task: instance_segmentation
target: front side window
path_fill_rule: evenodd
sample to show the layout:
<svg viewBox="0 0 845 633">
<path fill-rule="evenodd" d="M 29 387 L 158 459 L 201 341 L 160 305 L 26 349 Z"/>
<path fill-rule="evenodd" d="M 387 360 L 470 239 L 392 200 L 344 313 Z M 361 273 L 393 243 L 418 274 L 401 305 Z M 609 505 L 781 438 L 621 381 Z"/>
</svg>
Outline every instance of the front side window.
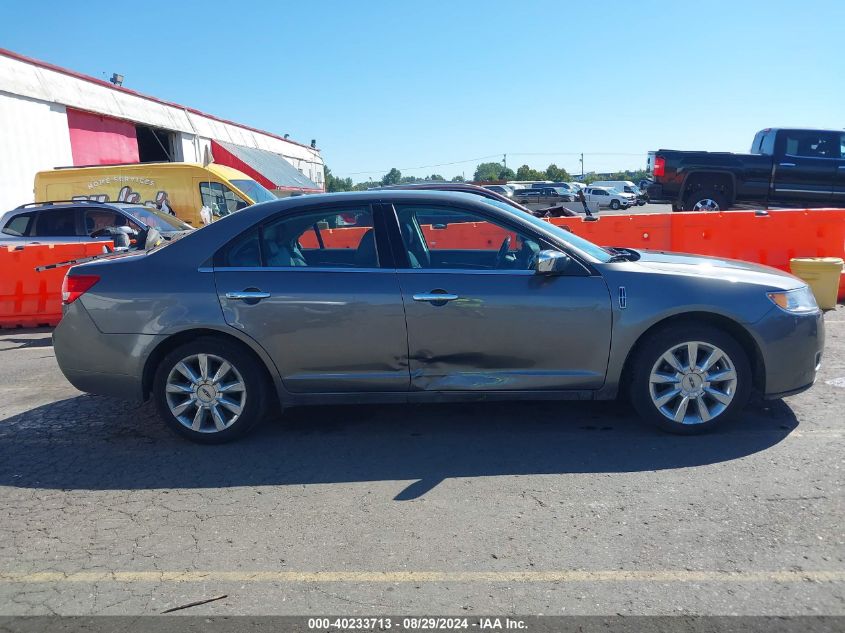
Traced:
<svg viewBox="0 0 845 633">
<path fill-rule="evenodd" d="M 221 217 L 235 212 L 248 206 L 248 203 L 241 198 L 230 189 L 221 183 L 207 181 L 200 183 L 200 190 L 203 206 L 210 208 L 213 215 L 217 217 Z"/>
<path fill-rule="evenodd" d="M 140 231 L 140 226 L 129 220 L 121 214 L 105 209 L 86 209 L 84 213 L 85 223 L 85 232 L 89 236 L 96 232 L 106 228 L 115 227 L 127 226 L 136 231 Z"/>
<path fill-rule="evenodd" d="M 76 225 L 76 210 L 71 208 L 69 209 L 53 209 L 40 212 L 37 219 L 35 235 L 39 237 L 52 237 L 73 236 L 77 236 Z"/>
<path fill-rule="evenodd" d="M 537 255 L 542 248 L 538 239 L 480 214 L 461 210 L 461 214 L 467 217 L 467 221 L 450 225 L 446 222 L 420 223 L 419 218 L 449 218 L 456 214 L 457 209 L 446 207 L 434 207 L 419 205 L 397 205 L 396 209 L 403 245 L 411 268 L 433 269 L 492 270 L 533 270 Z"/>
</svg>

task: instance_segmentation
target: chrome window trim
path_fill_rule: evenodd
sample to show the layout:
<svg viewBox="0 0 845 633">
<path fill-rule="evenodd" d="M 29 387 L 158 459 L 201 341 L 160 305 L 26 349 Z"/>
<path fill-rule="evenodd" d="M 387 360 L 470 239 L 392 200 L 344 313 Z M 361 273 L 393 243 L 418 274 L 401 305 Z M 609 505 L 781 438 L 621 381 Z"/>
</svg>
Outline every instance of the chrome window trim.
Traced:
<svg viewBox="0 0 845 633">
<path fill-rule="evenodd" d="M 270 267 L 253 266 L 249 267 L 213 267 L 212 272 L 227 272 L 231 271 L 246 272 L 329 272 L 352 273 L 362 272 L 375 273 L 394 273 L 396 269 L 390 268 L 368 268 L 342 267 L 338 268 L 332 267 L 312 267 L 308 266 L 280 267 Z"/>
<path fill-rule="evenodd" d="M 461 269 L 447 268 L 400 268 L 395 271 L 399 273 L 432 274 L 470 274 L 493 275 L 500 275 L 507 274 L 521 276 L 536 275 L 536 271 L 532 269 L 528 270 L 521 270 L 517 269 L 505 270 Z"/>
<path fill-rule="evenodd" d="M 828 160 L 841 161 L 845 160 L 845 157 L 832 157 L 814 156 L 810 156 L 800 155 L 794 154 L 784 153 L 784 155 L 793 158 L 805 159 L 822 160 Z"/>
<path fill-rule="evenodd" d="M 536 275 L 534 269 L 520 270 L 495 270 L 461 269 L 419 268 L 341 268 L 319 267 L 215 267 L 199 269 L 199 272 L 324 272 L 354 273 L 358 272 L 375 273 L 415 273 L 419 274 L 424 273 L 471 274 L 494 275 L 508 274 L 522 276 Z"/>
</svg>

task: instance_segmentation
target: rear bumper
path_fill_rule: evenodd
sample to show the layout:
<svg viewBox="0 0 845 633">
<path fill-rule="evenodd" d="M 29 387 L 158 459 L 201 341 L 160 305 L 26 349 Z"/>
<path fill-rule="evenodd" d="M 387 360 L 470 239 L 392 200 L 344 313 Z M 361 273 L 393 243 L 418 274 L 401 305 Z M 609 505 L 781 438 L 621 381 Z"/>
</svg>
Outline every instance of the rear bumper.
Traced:
<svg viewBox="0 0 845 633">
<path fill-rule="evenodd" d="M 54 351 L 59 368 L 70 383 L 80 391 L 134 401 L 143 400 L 142 386 L 143 368 L 150 352 L 160 338 L 153 335 L 121 334 L 105 334 L 99 331 L 80 300 L 69 306 L 53 334 Z"/>
<path fill-rule="evenodd" d="M 651 183 L 646 190 L 646 194 L 649 202 L 654 203 L 672 203 L 676 201 L 675 196 L 670 195 L 664 191 L 663 185 L 659 183 Z"/>
</svg>

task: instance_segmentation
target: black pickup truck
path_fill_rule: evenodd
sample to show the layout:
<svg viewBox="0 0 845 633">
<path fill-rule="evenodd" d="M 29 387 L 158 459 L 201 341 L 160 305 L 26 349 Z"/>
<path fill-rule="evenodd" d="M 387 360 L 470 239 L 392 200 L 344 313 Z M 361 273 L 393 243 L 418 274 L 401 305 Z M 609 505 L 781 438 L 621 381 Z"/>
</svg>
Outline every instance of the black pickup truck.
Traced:
<svg viewBox="0 0 845 633">
<path fill-rule="evenodd" d="M 845 131 L 771 128 L 762 130 L 756 134 L 749 154 L 663 150 L 651 151 L 648 156 L 648 170 L 653 180 L 646 190 L 651 202 L 671 203 L 673 210 L 723 210 L 731 208 L 801 208 L 845 206 Z"/>
</svg>

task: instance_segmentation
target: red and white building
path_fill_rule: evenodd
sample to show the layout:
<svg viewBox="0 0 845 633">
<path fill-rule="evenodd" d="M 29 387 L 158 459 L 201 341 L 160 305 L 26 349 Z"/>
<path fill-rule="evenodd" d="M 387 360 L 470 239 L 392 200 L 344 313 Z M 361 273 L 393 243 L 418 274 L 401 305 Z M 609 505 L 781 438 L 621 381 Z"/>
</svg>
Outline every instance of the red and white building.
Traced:
<svg viewBox="0 0 845 633">
<path fill-rule="evenodd" d="M 325 182 L 323 160 L 314 143 L 304 144 L 147 95 L 0 48 L 0 212 L 33 200 L 34 173 L 56 167 L 164 161 L 201 163 L 209 159 L 245 172 L 279 196 L 323 191 Z"/>
</svg>

